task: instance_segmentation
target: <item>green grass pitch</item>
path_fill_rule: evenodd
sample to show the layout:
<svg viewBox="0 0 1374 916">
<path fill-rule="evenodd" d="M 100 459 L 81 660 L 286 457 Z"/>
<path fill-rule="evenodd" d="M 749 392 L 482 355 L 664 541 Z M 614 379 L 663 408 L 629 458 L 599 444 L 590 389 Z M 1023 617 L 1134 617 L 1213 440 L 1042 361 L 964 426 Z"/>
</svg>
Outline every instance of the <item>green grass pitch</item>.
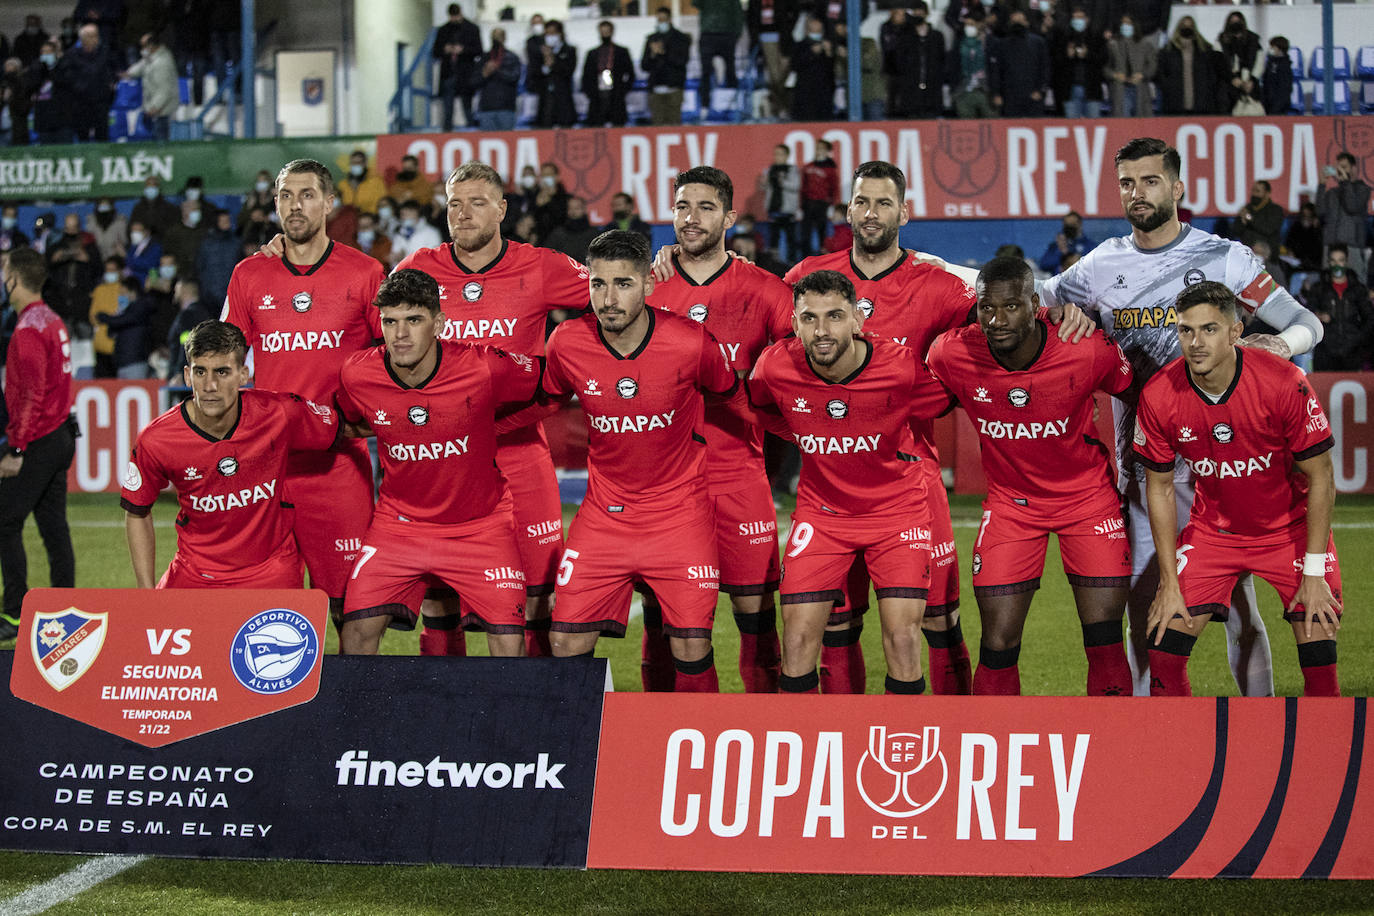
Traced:
<svg viewBox="0 0 1374 916">
<path fill-rule="evenodd" d="M 643 872 L 564 872 L 426 867 L 357 866 L 151 859 L 49 910 L 61 914 L 231 913 L 236 914 L 326 913 L 332 914 L 525 913 L 987 913 L 1374 913 L 1374 889 L 1362 882 L 1184 881 L 1099 879 L 912 878 Z M 1335 515 L 1337 546 L 1342 558 L 1347 617 L 1339 636 L 1342 693 L 1369 696 L 1374 685 L 1374 629 L 1363 610 L 1374 585 L 1374 498 L 1339 497 Z M 1052 542 L 1044 576 L 1028 621 L 1020 666 L 1026 694 L 1081 694 L 1087 670 L 1071 597 Z M 77 495 L 70 502 L 80 587 L 129 587 L 133 586 L 116 496 Z M 77 866 L 83 857 L 0 852 L 0 914 L 11 896 Z M 1277 694 L 1301 695 L 1301 680 L 1292 639 L 1274 591 L 1262 582 L 1256 583 L 1273 650 Z M 1225 661 L 1223 627 L 1208 626 L 1194 653 L 1190 674 L 1197 695 L 1235 694 Z M 963 629 L 976 659 L 979 625 L 966 567 L 979 513 L 976 498 L 953 497 L 952 506 L 961 561 Z M 610 658 L 617 690 L 638 690 L 639 627 L 633 621 L 625 640 L 601 640 L 597 652 Z M 716 658 L 723 690 L 741 690 L 736 666 L 737 640 L 726 600 L 721 601 L 716 632 Z M 884 674 L 876 617 L 864 630 L 870 692 L 880 692 Z M 174 505 L 165 498 L 157 507 L 160 565 L 172 554 Z M 43 584 L 46 576 L 41 545 L 31 523 L 26 530 L 31 585 Z M 419 635 L 391 631 L 382 645 L 384 653 L 415 654 Z M 484 639 L 469 635 L 469 652 L 485 655 Z M 1122 792 L 1144 789 L 1123 779 Z"/>
</svg>

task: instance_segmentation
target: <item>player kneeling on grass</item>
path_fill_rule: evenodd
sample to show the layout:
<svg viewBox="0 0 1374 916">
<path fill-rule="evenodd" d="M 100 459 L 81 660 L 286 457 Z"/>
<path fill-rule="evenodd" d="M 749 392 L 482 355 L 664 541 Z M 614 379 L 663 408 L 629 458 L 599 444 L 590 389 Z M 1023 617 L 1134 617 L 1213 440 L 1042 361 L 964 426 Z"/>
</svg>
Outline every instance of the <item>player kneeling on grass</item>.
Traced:
<svg viewBox="0 0 1374 916">
<path fill-rule="evenodd" d="M 243 388 L 250 376 L 244 362 L 248 348 L 243 332 L 233 324 L 210 319 L 195 326 L 184 343 L 188 361 L 182 376 L 192 391 L 191 399 L 159 416 L 138 435 L 123 482 L 121 505 L 126 511 L 126 532 L 137 587 L 213 587 L 300 588 L 303 580 L 302 564 L 292 533 L 292 517 L 283 503 L 282 485 L 291 451 L 324 451 L 336 443 L 341 428 L 332 409 L 288 394 Z M 177 551 L 160 582 L 155 576 L 155 531 L 150 511 L 159 494 L 169 483 L 176 489 L 180 510 L 177 517 Z"/>
<path fill-rule="evenodd" d="M 781 692 L 818 692 L 817 662 L 826 626 L 855 557 L 863 555 L 876 590 L 887 668 L 886 691 L 897 695 L 924 692 L 920 650 L 920 629 L 930 582 L 931 510 L 909 423 L 912 417 L 930 419 L 947 410 L 951 400 L 910 349 L 887 340 L 868 340 L 859 335 L 863 321 L 852 282 L 839 272 L 824 269 L 804 276 L 794 287 L 793 325 L 797 336 L 769 346 L 760 356 L 747 382 L 752 405 L 781 419 L 803 454 L 797 502 L 786 547 L 781 592 L 784 625 Z"/>
<path fill-rule="evenodd" d="M 1239 577 L 1252 571 L 1277 589 L 1293 629 L 1307 696 L 1338 696 L 1336 634 L 1341 622 L 1340 573 L 1331 531 L 1334 485 L 1330 450 L 1334 444 L 1326 415 L 1299 368 L 1263 350 L 1236 347 L 1242 331 L 1234 294 L 1224 285 L 1206 280 L 1185 289 L 1176 299 L 1177 329 L 1183 355 L 1159 371 L 1143 389 L 1133 446 L 1147 469 L 1147 498 L 1154 542 L 1161 558 L 1175 548 L 1176 568 L 1161 563 L 1161 583 L 1149 611 L 1151 695 L 1190 695 L 1186 664 L 1196 639 L 1195 630 L 1210 617 L 1225 616 L 1232 588 Z M 1181 456 L 1198 480 L 1189 523 L 1177 537 L 1173 481 L 1175 455 Z"/>
<path fill-rule="evenodd" d="M 1131 678 L 1123 646 L 1122 620 L 1130 583 L 1131 559 L 1120 504 L 1105 446 L 1096 439 L 1093 421 L 1094 390 L 1117 394 L 1131 386 L 1132 368 L 1118 347 L 1098 331 L 1076 344 L 1065 343 L 1037 313 L 1040 306 L 1031 270 L 1022 258 L 999 257 L 985 264 L 976 281 L 978 325 L 947 332 L 936 341 L 928 356 L 930 369 L 965 409 L 977 429 L 988 490 L 971 565 L 982 624 L 980 656 L 973 683 L 974 694 L 1020 695 L 1018 661 L 1026 618 L 1043 570 L 1049 533 L 1058 535 L 1066 575 L 1073 589 L 1088 660 L 1088 695 L 1130 695 Z"/>
<path fill-rule="evenodd" d="M 511 498 L 496 463 L 496 412 L 531 403 L 538 390 L 540 365 L 535 359 L 480 345 L 438 340 L 444 324 L 437 281 L 417 269 L 402 269 L 383 282 L 374 304 L 379 308 L 384 345 L 353 355 L 340 371 L 339 408 L 348 423 L 369 425 L 376 436 L 384 474 L 378 503 L 347 587 L 340 645 L 344 654 L 375 654 L 387 625 L 413 629 L 427 588 L 436 579 L 462 595 L 462 628 L 486 631 L 492 656 L 524 656 L 525 579 L 515 538 Z M 461 629 L 443 630 L 462 640 Z"/>
</svg>

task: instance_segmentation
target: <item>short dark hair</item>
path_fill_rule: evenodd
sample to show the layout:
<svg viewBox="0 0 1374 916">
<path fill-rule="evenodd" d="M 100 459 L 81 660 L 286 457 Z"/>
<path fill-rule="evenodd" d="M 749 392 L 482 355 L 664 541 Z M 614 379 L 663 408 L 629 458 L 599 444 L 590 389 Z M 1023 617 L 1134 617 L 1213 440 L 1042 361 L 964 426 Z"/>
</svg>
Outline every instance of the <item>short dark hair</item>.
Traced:
<svg viewBox="0 0 1374 916">
<path fill-rule="evenodd" d="M 447 8 L 447 14 L 451 16 L 462 13 L 461 6 L 457 3 L 450 3 Z"/>
<path fill-rule="evenodd" d="M 297 159 L 289 162 L 282 167 L 277 176 L 274 190 L 280 190 L 281 184 L 289 174 L 312 174 L 316 176 L 322 191 L 326 196 L 334 194 L 334 182 L 331 171 L 321 162 L 311 159 Z"/>
<path fill-rule="evenodd" d="M 1201 305 L 1211 305 L 1219 309 L 1225 318 L 1232 322 L 1237 321 L 1236 297 L 1229 287 L 1219 282 L 1205 280 L 1187 287 L 1177 295 L 1175 302 L 1175 309 L 1177 314 L 1181 315 L 1190 308 Z"/>
<path fill-rule="evenodd" d="M 1343 151 L 1337 155 L 1337 161 L 1347 161 L 1352 166 L 1356 165 L 1358 161 L 1354 155 L 1347 151 Z"/>
<path fill-rule="evenodd" d="M 543 24 L 545 30 L 551 29 L 555 30 L 558 34 L 564 34 L 564 27 L 561 21 L 556 19 L 546 19 Z"/>
<path fill-rule="evenodd" d="M 121 255 L 113 254 L 104 259 L 104 263 L 109 263 L 114 262 L 117 266 L 118 269 L 123 270 L 126 264 L 125 260 Z"/>
<path fill-rule="evenodd" d="M 441 310 L 439 286 L 434 278 L 425 272 L 411 268 L 395 271 L 381 285 L 374 299 L 374 306 L 379 309 L 408 305 L 423 308 L 433 315 L 437 315 Z"/>
<path fill-rule="evenodd" d="M 247 341 L 242 331 L 234 324 L 214 319 L 210 319 L 197 324 L 187 336 L 184 345 L 188 362 L 203 356 L 218 354 L 230 354 L 235 356 L 240 364 L 244 362 L 248 349 Z"/>
<path fill-rule="evenodd" d="M 418 201 L 413 198 L 408 198 L 408 199 L 400 203 L 398 209 L 402 211 L 409 209 L 416 211 L 417 213 L 422 209 L 422 205 Z"/>
<path fill-rule="evenodd" d="M 1162 156 L 1166 174 L 1172 181 L 1177 181 L 1181 173 L 1181 159 L 1177 150 L 1159 138 L 1134 138 L 1116 152 L 1114 163 L 1118 166 L 1124 161 L 1134 161 L 1153 156 Z"/>
<path fill-rule="evenodd" d="M 1328 247 L 1328 255 L 1338 251 L 1348 256 L 1349 252 L 1348 245 L 1343 242 L 1333 242 Z"/>
<path fill-rule="evenodd" d="M 587 256 L 588 262 L 593 260 L 626 261 L 633 263 L 642 273 L 647 273 L 650 265 L 651 250 L 649 240 L 639 233 L 626 230 L 610 230 L 599 235 L 590 243 Z"/>
<path fill-rule="evenodd" d="M 805 294 L 827 295 L 832 293 L 841 295 L 851 306 L 856 303 L 856 290 L 850 279 L 840 272 L 832 270 L 818 270 L 804 276 L 794 285 L 794 307 Z"/>
<path fill-rule="evenodd" d="M 44 256 L 32 248 L 20 247 L 10 251 L 5 262 L 5 274 L 15 278 L 25 290 L 36 294 L 40 293 L 47 278 L 47 270 Z"/>
<path fill-rule="evenodd" d="M 1260 180 L 1256 180 L 1255 184 L 1263 187 L 1266 193 L 1272 193 L 1272 188 L 1270 182 L 1266 180 L 1258 179 Z"/>
<path fill-rule="evenodd" d="M 502 195 L 504 191 L 504 182 L 499 172 L 491 166 L 477 161 L 468 161 L 455 168 L 446 179 L 445 184 L 452 183 L 462 183 L 470 181 L 484 181 L 496 189 L 498 196 Z"/>
<path fill-rule="evenodd" d="M 906 185 L 906 178 L 903 170 L 891 163 L 879 160 L 874 160 L 862 164 L 855 169 L 853 175 L 853 183 L 857 183 L 860 178 L 871 178 L 891 180 L 896 187 L 899 204 L 904 200 Z"/>
<path fill-rule="evenodd" d="M 976 286 L 982 288 L 998 282 L 1008 282 L 1020 284 L 1023 291 L 1027 284 L 1034 284 L 1034 275 L 1028 263 L 1022 258 L 1007 256 L 997 256 L 985 263 L 980 270 L 976 280 Z"/>
<path fill-rule="evenodd" d="M 1288 55 L 1291 46 L 1289 40 L 1283 36 L 1276 36 L 1271 38 L 1269 44 L 1276 48 L 1284 55 Z"/>
<path fill-rule="evenodd" d="M 659 6 L 655 11 L 655 13 L 666 13 L 671 17 L 672 13 L 671 9 L 666 6 Z"/>
<path fill-rule="evenodd" d="M 995 252 L 996 257 L 1006 257 L 1025 258 L 1024 250 L 1018 245 L 1011 243 L 1007 243 L 998 247 Z"/>
<path fill-rule="evenodd" d="M 678 174 L 674 182 L 674 193 L 689 184 L 703 184 L 714 188 L 725 210 L 733 210 L 733 183 L 727 173 L 720 169 L 709 166 L 697 166 Z"/>
</svg>

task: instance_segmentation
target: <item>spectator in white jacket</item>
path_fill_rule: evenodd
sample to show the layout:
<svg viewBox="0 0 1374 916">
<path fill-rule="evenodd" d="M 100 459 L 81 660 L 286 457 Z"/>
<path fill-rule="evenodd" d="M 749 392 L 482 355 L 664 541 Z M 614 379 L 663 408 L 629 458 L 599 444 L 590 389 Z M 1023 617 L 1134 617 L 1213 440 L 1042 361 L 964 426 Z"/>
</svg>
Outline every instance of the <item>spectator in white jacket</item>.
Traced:
<svg viewBox="0 0 1374 916">
<path fill-rule="evenodd" d="M 155 33 L 146 33 L 141 40 L 141 58 L 122 75 L 126 78 L 136 78 L 142 81 L 142 113 L 149 123 L 155 141 L 167 141 L 170 137 L 170 123 L 180 101 L 180 95 L 176 64 L 172 54 Z"/>
</svg>

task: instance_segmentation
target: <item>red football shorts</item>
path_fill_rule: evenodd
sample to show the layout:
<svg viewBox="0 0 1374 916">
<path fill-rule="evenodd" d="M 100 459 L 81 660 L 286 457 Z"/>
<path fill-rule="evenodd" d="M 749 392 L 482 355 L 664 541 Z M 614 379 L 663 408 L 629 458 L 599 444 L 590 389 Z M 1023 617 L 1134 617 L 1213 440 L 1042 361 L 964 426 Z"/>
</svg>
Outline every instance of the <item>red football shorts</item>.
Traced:
<svg viewBox="0 0 1374 916">
<path fill-rule="evenodd" d="M 561 632 L 600 632 L 608 636 L 624 637 L 633 584 L 640 581 L 651 589 L 661 606 L 665 635 L 682 638 L 710 638 L 719 591 L 718 553 L 710 504 L 705 495 L 695 496 L 685 495 L 682 504 L 669 510 L 644 511 L 626 507 L 623 513 L 613 513 L 585 501 L 577 512 L 558 573 L 551 629 Z"/>
<path fill-rule="evenodd" d="M 842 600 L 844 587 L 856 556 L 862 556 L 879 600 L 889 597 L 926 599 L 929 593 L 931 538 L 927 512 L 919 509 L 903 516 L 869 517 L 847 517 L 800 509 L 793 515 L 784 557 L 781 603 L 792 604 Z"/>
<path fill-rule="evenodd" d="M 1303 562 L 1306 551 L 1306 525 L 1300 524 L 1269 537 L 1259 538 L 1216 533 L 1190 523 L 1179 536 L 1176 557 L 1183 600 L 1193 616 L 1210 612 L 1216 618 L 1225 619 L 1228 615 L 1232 591 L 1241 576 L 1252 572 L 1275 588 L 1285 609 L 1285 619 L 1291 621 L 1304 620 L 1305 610 L 1301 604 L 1290 614 L 1286 609 L 1301 583 Z M 1333 537 L 1328 536 L 1325 579 L 1337 600 L 1341 600 L 1341 575 Z"/>
<path fill-rule="evenodd" d="M 422 535 L 404 536 L 388 531 L 368 530 L 352 573 L 345 602 L 343 621 L 390 614 L 397 628 L 412 629 L 427 588 L 436 578 L 462 595 L 462 627 L 499 634 L 524 633 L 526 587 L 507 501 L 494 514 L 457 526 L 449 536 Z"/>
<path fill-rule="evenodd" d="M 761 474 L 750 486 L 729 493 L 715 494 L 710 497 L 714 512 L 720 571 L 720 590 L 731 595 L 751 596 L 771 593 L 777 589 L 780 578 L 777 536 L 777 513 L 766 477 Z"/>
<path fill-rule="evenodd" d="M 285 501 L 293 507 L 295 539 L 310 575 L 312 586 L 323 590 L 332 598 L 343 598 L 363 538 L 371 521 L 373 510 L 372 467 L 366 444 L 361 440 L 347 440 L 328 453 L 298 453 L 292 457 L 284 490 Z"/>
<path fill-rule="evenodd" d="M 531 597 L 552 594 L 556 575 L 563 548 L 562 507 L 556 474 L 548 446 L 543 440 L 513 442 L 503 438 L 499 445 L 496 459 L 513 500 L 516 540 L 527 582 L 526 594 Z"/>
<path fill-rule="evenodd" d="M 983 502 L 984 513 L 974 547 L 972 566 L 975 593 L 1010 594 L 1038 589 L 1050 533 L 1057 533 L 1064 571 L 1072 585 L 1095 587 L 1129 586 L 1131 571 L 1129 540 L 1117 496 L 1114 490 L 1073 511 L 1047 511 L 1043 508 L 1022 506 L 1004 497 L 990 497 Z"/>
<path fill-rule="evenodd" d="M 298 589 L 303 587 L 303 570 L 294 539 L 288 536 L 275 553 L 256 565 L 230 570 L 210 570 L 196 565 L 179 551 L 174 555 L 167 569 L 157 585 L 158 588 L 245 588 Z"/>
</svg>

